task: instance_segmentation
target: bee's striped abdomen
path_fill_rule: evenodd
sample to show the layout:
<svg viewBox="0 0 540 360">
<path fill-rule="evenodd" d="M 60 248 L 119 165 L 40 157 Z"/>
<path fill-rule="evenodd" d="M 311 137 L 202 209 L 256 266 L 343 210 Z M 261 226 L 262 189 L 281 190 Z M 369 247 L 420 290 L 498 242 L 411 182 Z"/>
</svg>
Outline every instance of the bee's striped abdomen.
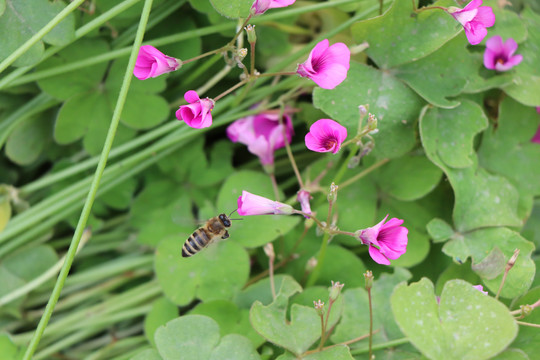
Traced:
<svg viewBox="0 0 540 360">
<path fill-rule="evenodd" d="M 186 241 L 182 249 L 182 257 L 189 257 L 195 254 L 207 246 L 210 241 L 210 238 L 206 232 L 203 228 L 198 228 Z"/>
</svg>

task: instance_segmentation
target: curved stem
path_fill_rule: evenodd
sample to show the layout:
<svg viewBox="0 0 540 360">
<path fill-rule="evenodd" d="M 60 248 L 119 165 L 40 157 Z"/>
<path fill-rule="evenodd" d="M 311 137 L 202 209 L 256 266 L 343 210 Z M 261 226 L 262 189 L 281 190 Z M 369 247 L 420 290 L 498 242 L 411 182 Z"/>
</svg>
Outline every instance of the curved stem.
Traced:
<svg viewBox="0 0 540 360">
<path fill-rule="evenodd" d="M 391 348 L 400 345 L 405 344 L 409 342 L 409 338 L 403 338 L 394 340 L 384 343 L 377 344 L 371 347 L 373 351 L 389 348 Z M 365 353 L 369 353 L 369 348 L 363 348 L 361 349 L 357 349 L 351 350 L 351 354 L 354 355 L 364 354 Z"/>
<path fill-rule="evenodd" d="M 375 170 L 390 161 L 390 159 L 384 159 L 372 165 L 363 171 L 345 181 L 341 184 L 339 185 L 341 189 L 342 189 L 350 185 L 356 181 L 362 178 L 371 172 Z"/>
</svg>

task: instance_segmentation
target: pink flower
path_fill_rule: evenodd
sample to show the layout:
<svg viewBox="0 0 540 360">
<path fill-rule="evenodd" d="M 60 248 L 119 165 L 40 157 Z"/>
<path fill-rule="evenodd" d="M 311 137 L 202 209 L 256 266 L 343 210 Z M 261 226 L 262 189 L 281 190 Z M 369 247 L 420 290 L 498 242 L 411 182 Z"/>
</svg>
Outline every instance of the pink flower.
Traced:
<svg viewBox="0 0 540 360">
<path fill-rule="evenodd" d="M 185 121 L 187 125 L 193 128 L 204 128 L 212 125 L 212 117 L 211 112 L 214 106 L 214 100 L 207 98 L 201 100 L 195 91 L 191 90 L 186 92 L 184 96 L 185 99 L 190 105 L 182 105 L 176 112 L 177 119 Z"/>
<path fill-rule="evenodd" d="M 495 16 L 491 7 L 485 6 L 480 6 L 484 0 L 472 0 L 466 7 L 462 9 L 454 7 L 447 8 L 448 13 L 454 17 L 464 28 L 468 40 L 471 45 L 475 45 L 481 42 L 487 34 L 487 27 L 493 26 L 495 22 Z"/>
<path fill-rule="evenodd" d="M 381 222 L 374 226 L 363 230 L 358 230 L 355 234 L 358 239 L 364 244 L 369 246 L 369 253 L 373 260 L 379 264 L 390 265 L 389 259 L 393 260 L 398 258 L 406 252 L 408 229 L 400 225 L 405 221 L 396 218 L 392 218 L 388 222 L 384 223 L 389 215 L 387 215 Z"/>
<path fill-rule="evenodd" d="M 309 78 L 322 88 L 329 89 L 333 89 L 346 79 L 349 68 L 350 58 L 350 52 L 347 46 L 342 43 L 336 43 L 329 47 L 329 41 L 326 39 L 317 44 L 311 52 L 307 60 L 303 63 L 298 65 L 297 72 L 300 76 Z"/>
<path fill-rule="evenodd" d="M 488 292 L 487 291 L 483 291 L 483 286 L 481 285 L 475 285 L 472 287 L 479 291 L 483 293 L 484 295 L 488 295 Z"/>
<path fill-rule="evenodd" d="M 484 64 L 487 69 L 496 70 L 501 72 L 506 71 L 517 65 L 522 61 L 523 57 L 522 55 L 513 55 L 519 45 L 511 38 L 507 39 L 503 44 L 502 38 L 497 35 L 487 40 L 484 55 Z"/>
<path fill-rule="evenodd" d="M 238 206 L 238 214 L 242 216 L 253 215 L 261 215 L 270 214 L 281 215 L 279 214 L 289 215 L 293 213 L 293 208 L 289 205 L 275 201 L 256 195 L 250 193 L 246 191 L 243 191 L 237 202 Z"/>
<path fill-rule="evenodd" d="M 335 121 L 330 119 L 320 119 L 311 125 L 309 133 L 305 137 L 306 147 L 312 151 L 321 152 L 327 152 L 338 153 L 342 143 L 347 136 L 347 129 Z"/>
<path fill-rule="evenodd" d="M 288 6 L 294 4 L 295 0 L 255 0 L 253 4 L 252 3 L 251 12 L 255 15 L 259 15 L 271 8 L 279 8 Z"/>
<path fill-rule="evenodd" d="M 282 132 L 284 128 L 289 144 L 294 133 L 291 117 L 285 114 L 283 117 L 283 124 L 279 123 L 279 113 L 269 111 L 260 113 L 254 116 L 250 116 L 234 121 L 227 129 L 227 134 L 231 141 L 243 143 L 248 146 L 248 150 L 253 154 L 257 155 L 263 165 L 272 165 L 274 162 L 274 151 L 285 146 L 285 137 Z"/>
<path fill-rule="evenodd" d="M 140 47 L 134 70 L 134 75 L 140 80 L 145 80 L 149 78 L 153 78 L 165 73 L 171 72 L 177 70 L 181 65 L 178 59 L 165 55 L 154 47 L 149 45 L 144 45 Z"/>
<path fill-rule="evenodd" d="M 300 203 L 302 211 L 303 212 L 307 214 L 311 214 L 310 199 L 312 199 L 312 197 L 308 191 L 304 190 L 300 190 L 297 194 L 297 201 Z"/>
</svg>

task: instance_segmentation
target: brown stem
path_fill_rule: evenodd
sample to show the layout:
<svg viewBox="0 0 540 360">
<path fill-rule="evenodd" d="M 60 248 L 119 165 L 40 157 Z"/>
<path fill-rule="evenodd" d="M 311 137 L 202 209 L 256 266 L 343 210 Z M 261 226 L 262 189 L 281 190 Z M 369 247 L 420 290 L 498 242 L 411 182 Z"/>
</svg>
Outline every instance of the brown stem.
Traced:
<svg viewBox="0 0 540 360">
<path fill-rule="evenodd" d="M 257 78 L 262 77 L 283 76 L 281 75 L 295 75 L 298 73 L 294 72 L 278 72 L 274 73 L 265 73 L 256 75 Z"/>
<path fill-rule="evenodd" d="M 255 74 L 255 43 L 250 43 L 251 50 L 250 51 L 250 72 L 251 76 L 254 76 Z"/>
<path fill-rule="evenodd" d="M 186 60 L 180 60 L 182 64 L 186 64 L 190 62 L 195 61 L 202 58 L 215 54 L 228 50 L 230 47 L 231 46 L 227 45 L 223 47 L 218 49 L 207 52 L 190 59 Z"/>
<path fill-rule="evenodd" d="M 228 94 L 240 87 L 246 84 L 247 80 L 242 80 L 242 81 L 238 83 L 222 93 L 215 97 L 213 100 L 216 102 L 223 97 Z"/>
<path fill-rule="evenodd" d="M 372 165 L 363 171 L 356 175 L 343 182 L 342 184 L 339 184 L 341 190 L 342 189 L 350 185 L 356 181 L 362 178 L 374 170 L 375 170 L 381 166 L 389 162 L 389 159 L 384 159 Z"/>
<path fill-rule="evenodd" d="M 251 18 L 252 16 L 252 14 L 250 14 L 246 19 L 243 24 L 239 29 L 239 31 L 235 34 L 234 38 L 226 45 L 233 45 L 236 40 L 240 35 L 243 32 L 244 28 L 247 24 Z"/>
<path fill-rule="evenodd" d="M 284 126 L 283 118 L 283 114 L 285 109 L 282 106 L 282 110 L 280 113 L 278 117 L 279 121 L 279 124 L 282 125 L 282 131 L 285 145 L 287 154 L 292 167 L 299 183 L 300 188 L 303 189 L 304 185 L 300 174 L 296 163 L 290 147 L 289 140 L 287 136 L 286 129 L 287 131 L 286 126 Z"/>
<path fill-rule="evenodd" d="M 531 327 L 540 328 L 540 324 L 527 323 L 527 322 L 516 321 L 516 323 L 523 326 L 527 326 Z"/>
<path fill-rule="evenodd" d="M 369 341 L 369 357 L 368 359 L 372 360 L 372 349 L 373 329 L 373 315 L 372 306 L 371 287 L 366 290 L 368 291 L 369 307 L 370 322 Z"/>
<path fill-rule="evenodd" d="M 269 174 L 272 184 L 274 192 L 275 199 L 276 201 L 280 201 L 279 191 L 277 182 L 275 176 L 274 172 L 270 173 Z"/>
</svg>

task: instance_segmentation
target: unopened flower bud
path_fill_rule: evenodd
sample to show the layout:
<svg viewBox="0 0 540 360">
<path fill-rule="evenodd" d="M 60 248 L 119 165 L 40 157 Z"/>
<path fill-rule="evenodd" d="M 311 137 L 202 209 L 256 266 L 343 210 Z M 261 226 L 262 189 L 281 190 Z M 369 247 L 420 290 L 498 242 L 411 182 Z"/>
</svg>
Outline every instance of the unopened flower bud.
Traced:
<svg viewBox="0 0 540 360">
<path fill-rule="evenodd" d="M 520 251 L 521 250 L 517 249 L 514 252 L 514 253 L 508 262 L 507 265 L 509 268 L 509 269 L 513 267 L 516 261 Z"/>
<path fill-rule="evenodd" d="M 534 307 L 529 304 L 525 304 L 527 305 L 522 305 L 520 306 L 521 314 L 524 317 L 530 315 L 531 313 L 534 309 Z"/>
<path fill-rule="evenodd" d="M 333 181 L 331 185 L 330 184 L 330 189 L 327 198 L 329 203 L 334 203 L 337 199 L 337 195 L 338 187 Z"/>
<path fill-rule="evenodd" d="M 348 165 L 346 166 L 350 169 L 356 168 L 359 164 L 361 159 L 359 155 L 356 155 L 350 159 Z"/>
<path fill-rule="evenodd" d="M 306 266 L 306 271 L 309 272 L 313 271 L 317 264 L 317 259 L 314 257 L 312 257 L 307 261 Z"/>
<path fill-rule="evenodd" d="M 324 314 L 324 303 L 319 299 L 318 301 L 314 301 L 314 306 L 319 316 L 325 315 Z"/>
<path fill-rule="evenodd" d="M 315 223 L 315 221 L 311 218 L 307 218 L 305 221 L 304 226 L 308 229 L 310 229 Z"/>
<path fill-rule="evenodd" d="M 248 42 L 251 44 L 255 44 L 257 39 L 257 38 L 254 25 L 248 24 L 245 28 L 247 35 Z"/>
<path fill-rule="evenodd" d="M 368 116 L 367 124 L 369 132 L 371 132 L 377 130 L 378 122 L 376 116 L 370 113 Z"/>
<path fill-rule="evenodd" d="M 369 105 L 361 105 L 357 108 L 359 109 L 360 116 L 363 117 L 368 113 L 368 109 Z"/>
<path fill-rule="evenodd" d="M 373 275 L 372 271 L 368 270 L 363 274 L 365 278 L 365 288 L 369 290 L 370 289 L 372 288 L 373 282 Z"/>
<path fill-rule="evenodd" d="M 275 254 L 273 246 L 274 245 L 270 242 L 263 247 L 263 249 L 265 253 L 270 259 L 274 259 L 275 258 Z"/>
<path fill-rule="evenodd" d="M 339 296 L 344 285 L 345 284 L 340 284 L 340 282 L 336 282 L 332 281 L 331 282 L 332 285 L 330 290 L 329 297 L 330 301 L 332 302 L 336 301 Z"/>
</svg>

